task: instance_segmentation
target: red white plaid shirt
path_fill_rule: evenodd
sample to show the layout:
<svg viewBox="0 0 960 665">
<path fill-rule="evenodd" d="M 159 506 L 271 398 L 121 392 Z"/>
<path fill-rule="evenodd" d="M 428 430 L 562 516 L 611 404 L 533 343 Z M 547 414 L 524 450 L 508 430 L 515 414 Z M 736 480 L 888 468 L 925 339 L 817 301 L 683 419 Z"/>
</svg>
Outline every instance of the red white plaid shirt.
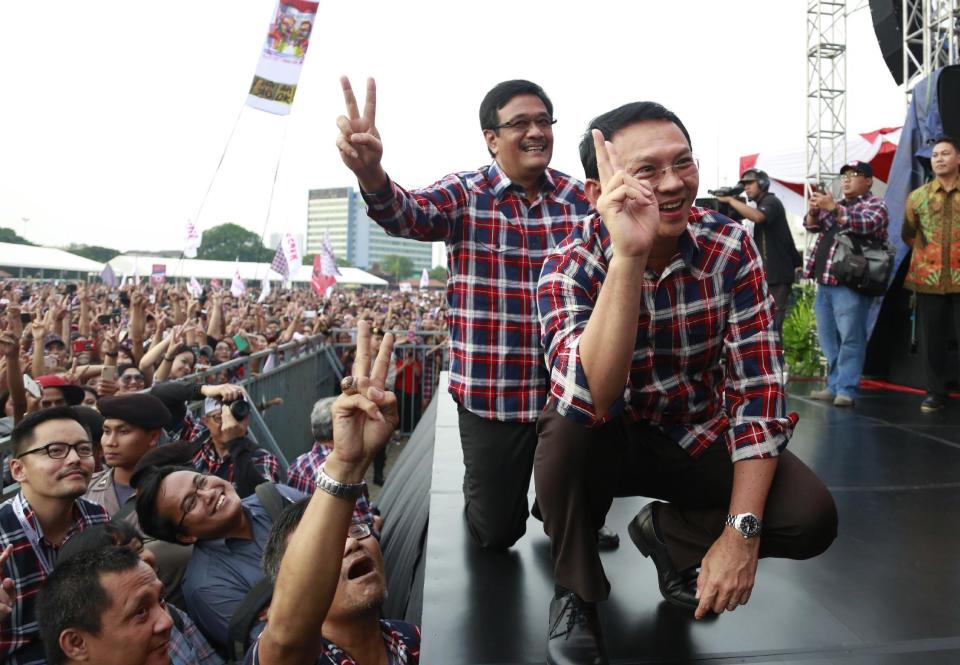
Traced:
<svg viewBox="0 0 960 665">
<path fill-rule="evenodd" d="M 504 421 L 535 422 L 545 405 L 548 382 L 536 312 L 536 284 L 545 257 L 570 234 L 577 220 L 591 211 L 580 182 L 550 168 L 546 171 L 539 197 L 530 203 L 495 162 L 476 171 L 453 174 L 427 188 L 407 192 L 391 181 L 383 192 L 364 193 L 369 216 L 392 235 L 427 241 L 445 241 L 448 252 L 447 316 L 450 339 L 450 391 L 457 402 L 479 417 Z"/>
<path fill-rule="evenodd" d="M 545 263 L 537 292 L 540 317 L 551 374 L 550 398 L 560 415 L 591 425 L 607 422 L 626 408 L 631 418 L 656 424 L 694 458 L 723 437 L 733 460 L 774 457 L 786 446 L 798 417 L 794 414 L 786 415 L 780 340 L 773 327 L 772 304 L 758 250 L 741 225 L 704 208 L 693 208 L 677 254 L 660 275 L 648 269 L 641 284 L 642 303 L 631 369 L 622 395 L 606 414 L 596 414 L 580 355 L 579 341 L 594 308 L 613 252 L 609 234 L 598 215 L 589 216 L 565 245 L 558 248 Z"/>
</svg>

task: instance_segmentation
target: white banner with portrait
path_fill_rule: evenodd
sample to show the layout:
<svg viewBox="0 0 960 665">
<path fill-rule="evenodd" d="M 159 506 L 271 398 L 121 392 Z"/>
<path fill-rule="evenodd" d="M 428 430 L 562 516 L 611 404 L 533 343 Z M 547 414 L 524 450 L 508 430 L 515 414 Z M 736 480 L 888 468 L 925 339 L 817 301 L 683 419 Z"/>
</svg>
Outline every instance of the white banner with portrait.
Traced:
<svg viewBox="0 0 960 665">
<path fill-rule="evenodd" d="M 279 115 L 286 115 L 290 113 L 304 59 L 306 54 L 318 7 L 318 2 L 303 0 L 279 0 L 270 26 L 247 98 L 247 105 L 260 110 Z"/>
</svg>

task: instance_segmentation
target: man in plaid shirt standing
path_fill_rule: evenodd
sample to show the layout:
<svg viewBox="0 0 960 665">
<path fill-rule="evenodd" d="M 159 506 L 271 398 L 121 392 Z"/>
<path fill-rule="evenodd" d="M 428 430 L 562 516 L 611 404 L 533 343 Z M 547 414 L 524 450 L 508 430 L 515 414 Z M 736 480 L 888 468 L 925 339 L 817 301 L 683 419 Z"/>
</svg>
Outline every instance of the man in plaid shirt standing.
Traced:
<svg viewBox="0 0 960 665">
<path fill-rule="evenodd" d="M 786 413 L 781 371 L 782 353 L 773 321 L 772 304 L 757 249 L 743 227 L 712 211 L 692 207 L 699 185 L 699 172 L 687 131 L 673 113 L 653 102 L 636 102 L 596 117 L 581 145 L 588 196 L 597 208 L 545 262 L 538 286 L 538 307 L 551 374 L 550 403 L 541 418 L 534 472 L 538 499 L 552 547 L 556 593 L 549 610 L 548 663 L 606 663 L 595 603 L 610 593 L 593 535 L 603 521 L 614 496 L 652 496 L 668 501 L 647 504 L 629 524 L 629 534 L 642 554 L 653 559 L 665 601 L 694 612 L 696 618 L 733 609 L 749 601 L 759 556 L 807 558 L 824 551 L 836 536 L 836 509 L 828 490 L 800 460 L 785 449 L 798 417 Z"/>
<path fill-rule="evenodd" d="M 0 506 L 0 601 L 8 595 L 10 614 L 0 607 L 0 661 L 6 665 L 43 665 L 45 661 L 35 610 L 36 597 L 43 582 L 51 573 L 60 548 L 74 535 L 91 525 L 108 521 L 109 517 L 102 507 L 79 498 L 85 493 L 94 468 L 94 449 L 89 433 L 71 408 L 65 406 L 47 409 L 31 414 L 18 424 L 10 436 L 14 456 L 10 462 L 10 469 L 14 479 L 21 484 L 20 492 Z"/>
<path fill-rule="evenodd" d="M 814 279 L 818 285 L 815 305 L 818 337 L 828 363 L 827 388 L 810 392 L 812 398 L 831 402 L 838 407 L 852 407 L 858 390 L 868 342 L 867 320 L 873 297 L 839 284 L 833 269 L 833 258 L 838 242 L 837 233 L 846 231 L 883 240 L 887 238 L 888 212 L 884 200 L 872 194 L 873 173 L 869 162 L 853 161 L 840 168 L 843 200 L 835 201 L 829 191 L 812 193 L 804 226 L 809 232 L 820 234 L 805 265 L 804 278 Z"/>
<path fill-rule="evenodd" d="M 465 466 L 464 487 L 465 516 L 472 535 L 481 547 L 499 549 L 508 548 L 523 535 L 528 515 L 527 495 L 537 438 L 536 421 L 545 404 L 548 381 L 536 313 L 535 290 L 543 259 L 568 235 L 577 220 L 591 210 L 579 182 L 548 167 L 553 153 L 553 105 L 539 85 L 523 80 L 504 81 L 490 90 L 480 104 L 480 123 L 492 163 L 477 170 L 452 174 L 428 187 L 408 192 L 391 180 L 381 165 L 383 146 L 375 125 L 376 87 L 369 79 L 363 116 L 346 77 L 342 81 L 348 115 L 339 117 L 337 146 L 344 163 L 355 173 L 368 206 L 368 214 L 390 234 L 425 241 L 445 241 L 450 275 L 447 292 L 450 345 L 450 391 L 458 405 L 460 433 Z"/>
</svg>

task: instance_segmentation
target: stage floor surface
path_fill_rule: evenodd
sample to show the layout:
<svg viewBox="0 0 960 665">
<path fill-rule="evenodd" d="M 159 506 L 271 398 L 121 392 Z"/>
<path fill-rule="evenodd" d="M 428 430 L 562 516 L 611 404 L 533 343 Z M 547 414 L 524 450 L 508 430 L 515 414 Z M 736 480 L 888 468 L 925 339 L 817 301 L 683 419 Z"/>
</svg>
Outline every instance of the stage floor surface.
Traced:
<svg viewBox="0 0 960 665">
<path fill-rule="evenodd" d="M 761 560 L 752 601 L 735 612 L 700 622 L 661 601 L 653 564 L 635 549 L 626 532 L 626 524 L 648 500 L 641 497 L 615 500 L 606 523 L 621 536 L 620 549 L 601 555 L 613 588 L 610 599 L 599 606 L 608 650 L 613 663 L 774 663 L 796 665 L 957 665 L 960 661 L 960 402 L 953 399 L 946 410 L 930 416 L 919 411 L 920 396 L 886 391 L 865 391 L 852 409 L 841 409 L 805 396 L 819 384 L 797 383 L 790 386 L 789 408 L 802 418 L 789 447 L 832 489 L 840 516 L 839 537 L 826 553 L 811 561 Z M 481 553 L 472 544 L 462 516 L 462 464 L 455 404 L 441 388 L 433 465 L 422 620 L 424 665 L 486 665 L 544 663 L 548 606 L 553 590 L 549 545 L 540 522 L 530 518 L 526 535 L 507 553 Z"/>
</svg>

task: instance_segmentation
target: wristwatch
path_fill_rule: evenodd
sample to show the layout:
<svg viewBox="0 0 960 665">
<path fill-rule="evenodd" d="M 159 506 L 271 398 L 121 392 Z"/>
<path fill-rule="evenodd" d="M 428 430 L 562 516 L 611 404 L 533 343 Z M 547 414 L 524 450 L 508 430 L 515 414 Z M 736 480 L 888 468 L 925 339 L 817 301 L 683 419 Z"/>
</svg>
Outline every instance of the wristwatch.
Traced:
<svg viewBox="0 0 960 665">
<path fill-rule="evenodd" d="M 326 474 L 324 468 L 321 466 L 316 484 L 317 488 L 335 497 L 344 499 L 352 502 L 357 500 L 361 496 L 364 485 L 363 482 L 356 484 L 351 484 L 343 483 L 332 478 Z"/>
<path fill-rule="evenodd" d="M 726 519 L 726 525 L 735 529 L 746 539 L 754 538 L 760 535 L 762 530 L 762 524 L 760 519 L 752 513 L 747 512 L 735 515 L 728 515 Z"/>
</svg>

